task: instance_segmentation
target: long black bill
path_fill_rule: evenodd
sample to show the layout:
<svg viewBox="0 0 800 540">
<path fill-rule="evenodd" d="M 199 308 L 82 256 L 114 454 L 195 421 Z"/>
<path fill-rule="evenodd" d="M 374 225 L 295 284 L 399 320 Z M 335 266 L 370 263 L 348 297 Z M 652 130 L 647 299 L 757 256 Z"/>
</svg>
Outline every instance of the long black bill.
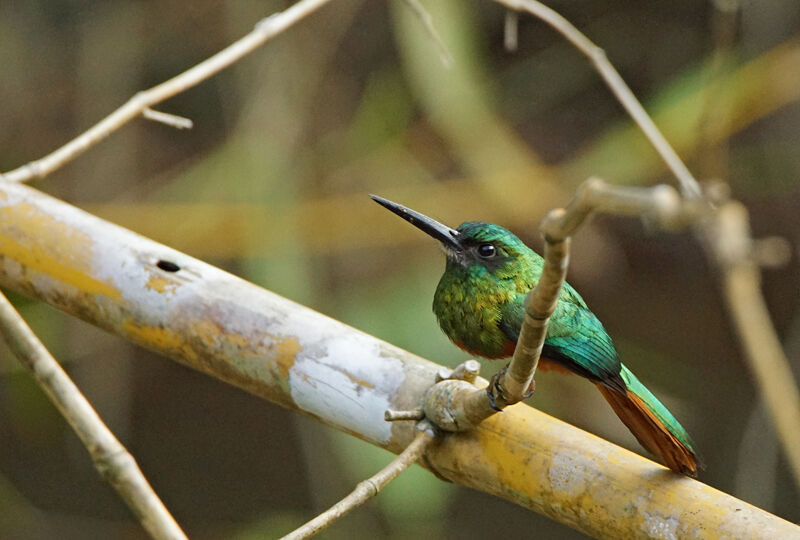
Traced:
<svg viewBox="0 0 800 540">
<path fill-rule="evenodd" d="M 370 197 L 379 204 L 412 224 L 434 238 L 440 241 L 446 248 L 460 252 L 463 248 L 459 242 L 459 232 L 420 213 L 401 205 L 370 193 Z"/>
</svg>

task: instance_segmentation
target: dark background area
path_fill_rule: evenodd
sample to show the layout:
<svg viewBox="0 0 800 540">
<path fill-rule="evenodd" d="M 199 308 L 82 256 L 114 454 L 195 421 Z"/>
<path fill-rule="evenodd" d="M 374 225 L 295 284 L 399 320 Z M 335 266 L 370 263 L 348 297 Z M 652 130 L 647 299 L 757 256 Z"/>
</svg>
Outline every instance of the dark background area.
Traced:
<svg viewBox="0 0 800 540">
<path fill-rule="evenodd" d="M 521 16 L 518 52 L 503 51 L 503 10 L 491 1 L 425 2 L 456 63 L 443 69 L 436 49 L 404 3 L 335 1 L 229 69 L 158 108 L 193 119 L 194 129 L 182 132 L 139 118 L 35 187 L 437 362 L 453 366 L 465 358 L 440 332 L 429 306 L 445 261 L 434 242 L 373 204 L 365 194 L 378 193 L 451 224 L 478 219 L 503 224 L 540 249 L 537 225 L 547 210 L 565 204 L 578 184 L 592 174 L 623 185 L 675 182 L 585 59 L 543 23 Z M 135 458 L 191 538 L 267 538 L 284 534 L 333 503 L 391 459 L 391 454 L 149 353 L 24 297 L 11 298 Z M 725 11 L 737 2 L 608 0 L 551 3 L 602 48 L 699 179 L 724 178 L 750 211 L 756 237 L 778 235 L 792 242 L 794 257 L 786 267 L 764 272 L 763 288 L 775 323 L 797 375 L 800 352 L 800 280 L 796 255 L 800 231 L 800 4 L 795 0 L 743 3 L 740 12 Z M 708 466 L 700 480 L 788 519 L 800 521 L 799 497 L 722 305 L 717 277 L 692 235 L 651 232 L 635 219 L 598 217 L 575 238 L 570 278 L 613 337 L 623 360 L 692 432 Z M 39 1 L 0 3 L 0 170 L 6 171 L 43 156 L 91 126 L 137 92 L 185 70 L 247 33 L 259 19 L 289 4 L 263 1 Z M 116 495 L 96 474 L 84 448 L 30 377 L 4 348 L 0 352 L 0 538 L 141 538 L 145 534 Z M 528 538 L 579 538 L 583 535 L 504 501 L 440 481 L 416 466 L 374 500 L 321 535 L 327 538 Z M 643 451 L 590 384 L 557 374 L 540 374 L 531 405 L 635 451 Z M 500 367 L 486 361 L 484 376 Z"/>
</svg>

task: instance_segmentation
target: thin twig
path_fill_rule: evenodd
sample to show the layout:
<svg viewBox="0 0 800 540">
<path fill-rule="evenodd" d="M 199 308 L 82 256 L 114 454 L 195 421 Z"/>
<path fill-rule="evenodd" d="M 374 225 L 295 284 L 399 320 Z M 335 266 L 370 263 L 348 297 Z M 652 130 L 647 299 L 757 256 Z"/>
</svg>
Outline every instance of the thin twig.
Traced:
<svg viewBox="0 0 800 540">
<path fill-rule="evenodd" d="M 8 345 L 24 366 L 29 369 L 45 392 L 72 427 L 87 448 L 98 471 L 118 492 L 153 538 L 162 539 L 186 539 L 185 535 L 151 487 L 133 458 L 105 425 L 87 400 L 29 327 L 4 295 L 0 292 L 0 331 Z"/>
<path fill-rule="evenodd" d="M 291 533 L 283 537 L 283 540 L 299 540 L 311 537 L 324 529 L 351 511 L 379 493 L 385 486 L 420 458 L 435 439 L 435 432 L 430 424 L 424 421 L 418 427 L 419 431 L 414 439 L 401 454 L 380 471 L 368 479 L 359 483 L 353 492 L 330 508 Z"/>
<path fill-rule="evenodd" d="M 146 108 L 142 113 L 143 117 L 150 120 L 162 123 L 171 127 L 178 129 L 191 129 L 193 126 L 193 122 L 191 119 L 172 114 L 154 110 L 150 108 Z"/>
<path fill-rule="evenodd" d="M 420 408 L 409 410 L 397 410 L 387 409 L 384 414 L 384 417 L 387 422 L 404 421 L 413 420 L 418 421 L 424 419 L 424 411 Z"/>
<path fill-rule="evenodd" d="M 679 181 L 682 193 L 688 198 L 698 198 L 702 195 L 699 185 L 689 170 L 655 125 L 643 107 L 608 59 L 604 50 L 597 46 L 566 19 L 554 10 L 535 0 L 494 0 L 510 9 L 520 11 L 526 11 L 545 22 L 561 34 L 589 59 L 618 100 L 637 124 Z"/>
<path fill-rule="evenodd" d="M 261 20 L 250 33 L 213 56 L 175 77 L 157 86 L 138 93 L 122 106 L 87 131 L 45 157 L 27 164 L 1 175 L 0 178 L 10 181 L 21 182 L 44 177 L 66 164 L 148 109 L 194 86 L 233 64 L 271 39 L 329 2 L 331 0 L 301 0 L 289 8 Z"/>
<path fill-rule="evenodd" d="M 440 59 L 446 68 L 450 68 L 453 64 L 453 59 L 446 45 L 434 26 L 432 17 L 425 9 L 418 0 L 403 0 L 419 19 L 431 39 L 434 43 L 439 53 Z"/>
</svg>

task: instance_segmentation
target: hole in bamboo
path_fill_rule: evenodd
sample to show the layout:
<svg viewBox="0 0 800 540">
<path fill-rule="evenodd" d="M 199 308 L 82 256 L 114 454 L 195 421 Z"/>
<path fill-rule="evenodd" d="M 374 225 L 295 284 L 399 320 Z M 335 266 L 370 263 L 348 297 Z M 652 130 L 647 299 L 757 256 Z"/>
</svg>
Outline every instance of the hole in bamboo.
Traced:
<svg viewBox="0 0 800 540">
<path fill-rule="evenodd" d="M 159 268 L 165 271 L 170 272 L 176 272 L 180 270 L 180 266 L 173 262 L 165 260 L 159 260 L 156 265 Z"/>
</svg>

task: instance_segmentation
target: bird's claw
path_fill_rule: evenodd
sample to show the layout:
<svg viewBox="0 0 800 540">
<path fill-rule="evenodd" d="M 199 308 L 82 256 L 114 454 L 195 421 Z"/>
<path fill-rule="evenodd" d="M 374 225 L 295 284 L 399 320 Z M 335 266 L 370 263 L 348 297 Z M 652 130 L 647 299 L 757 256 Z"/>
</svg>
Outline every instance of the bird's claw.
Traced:
<svg viewBox="0 0 800 540">
<path fill-rule="evenodd" d="M 502 368 L 492 377 L 486 390 L 489 401 L 489 404 L 492 409 L 498 412 L 503 412 L 502 408 L 498 407 L 495 401 L 498 397 L 504 401 L 505 401 L 505 396 L 499 382 L 500 378 L 504 375 L 506 368 Z"/>
<path fill-rule="evenodd" d="M 494 411 L 502 412 L 502 408 L 498 407 L 495 400 L 499 398 L 508 403 L 508 401 L 499 382 L 501 377 L 505 374 L 507 368 L 502 368 L 492 377 L 488 386 L 487 387 L 487 394 L 490 406 Z M 528 387 L 527 391 L 522 397 L 522 399 L 527 399 L 533 396 L 535 389 L 535 380 L 532 379 Z"/>
<path fill-rule="evenodd" d="M 535 385 L 535 380 L 532 379 L 527 392 L 523 395 L 523 399 L 527 399 L 533 396 L 535 389 L 536 383 Z"/>
</svg>

